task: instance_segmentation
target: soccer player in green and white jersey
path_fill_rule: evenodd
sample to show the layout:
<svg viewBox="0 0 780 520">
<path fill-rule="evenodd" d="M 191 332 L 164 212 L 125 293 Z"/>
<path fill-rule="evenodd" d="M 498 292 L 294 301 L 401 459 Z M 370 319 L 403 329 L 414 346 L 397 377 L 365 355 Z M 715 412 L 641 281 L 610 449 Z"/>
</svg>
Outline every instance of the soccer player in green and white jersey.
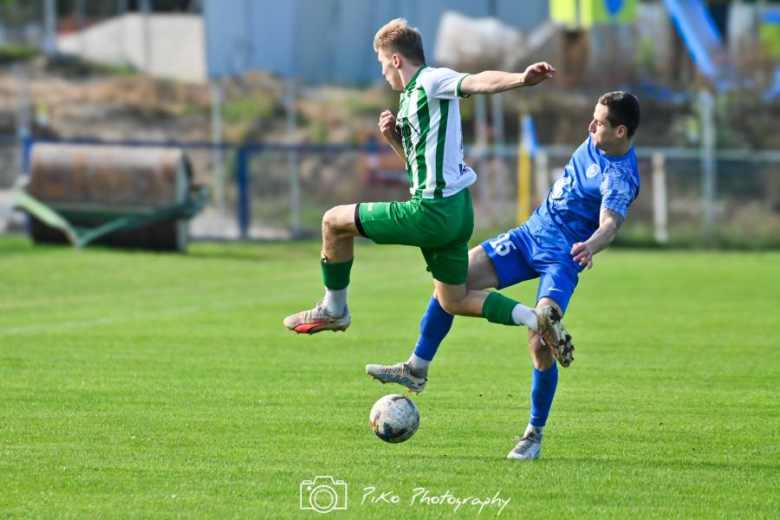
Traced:
<svg viewBox="0 0 780 520">
<path fill-rule="evenodd" d="M 393 89 L 401 91 L 398 116 L 387 110 L 380 115 L 379 128 L 386 140 L 400 157 L 405 160 L 410 181 L 411 200 L 403 202 L 353 204 L 334 207 L 325 213 L 322 223 L 323 243 L 321 265 L 326 294 L 313 309 L 288 316 L 283 323 L 292 331 L 311 334 L 327 330 L 346 330 L 351 320 L 347 304 L 347 290 L 354 253 L 354 236 L 364 236 L 380 244 L 399 244 L 419 247 L 433 277 L 434 295 L 445 311 L 454 315 L 484 317 L 492 322 L 510 325 L 524 325 L 539 333 L 548 345 L 559 345 L 571 349 L 571 339 L 560 322 L 560 316 L 550 307 L 537 311 L 498 293 L 468 289 L 466 283 L 468 271 L 468 244 L 473 228 L 473 209 L 468 187 L 476 181 L 476 173 L 464 163 L 459 98 L 475 94 L 491 94 L 537 84 L 555 75 L 555 69 L 547 63 L 537 63 L 528 67 L 523 73 L 488 71 L 473 75 L 427 66 L 420 31 L 408 26 L 406 20 L 396 19 L 383 26 L 375 36 L 374 45 L 384 76 Z"/>
</svg>

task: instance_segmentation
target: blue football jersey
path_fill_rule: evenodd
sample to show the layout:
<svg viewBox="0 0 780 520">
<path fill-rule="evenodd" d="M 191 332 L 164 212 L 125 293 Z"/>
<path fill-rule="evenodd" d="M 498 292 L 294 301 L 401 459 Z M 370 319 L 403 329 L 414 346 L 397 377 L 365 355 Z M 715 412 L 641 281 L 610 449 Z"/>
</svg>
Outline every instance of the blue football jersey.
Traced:
<svg viewBox="0 0 780 520">
<path fill-rule="evenodd" d="M 634 146 L 624 156 L 608 156 L 594 146 L 591 134 L 577 149 L 566 166 L 564 176 L 554 184 L 543 203 L 538 207 L 525 225 L 530 232 L 544 244 L 556 248 L 565 249 L 567 254 L 573 244 L 587 240 L 599 227 L 601 209 L 606 208 L 626 217 L 630 205 L 638 196 L 640 183 Z"/>
</svg>

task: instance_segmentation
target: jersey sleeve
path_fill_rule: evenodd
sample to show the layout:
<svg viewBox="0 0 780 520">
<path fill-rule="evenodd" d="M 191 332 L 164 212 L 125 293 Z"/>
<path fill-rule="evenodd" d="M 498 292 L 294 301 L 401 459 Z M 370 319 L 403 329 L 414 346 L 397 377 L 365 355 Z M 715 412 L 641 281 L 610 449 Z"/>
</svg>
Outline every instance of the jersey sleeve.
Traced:
<svg viewBox="0 0 780 520">
<path fill-rule="evenodd" d="M 626 218 L 629 207 L 636 198 L 638 194 L 638 187 L 631 176 L 631 172 L 622 169 L 612 164 L 603 174 L 600 190 L 602 197 L 601 209 L 607 209 L 615 212 Z"/>
<path fill-rule="evenodd" d="M 424 80 L 424 84 L 427 95 L 432 98 L 449 99 L 455 99 L 469 97 L 469 94 L 463 94 L 460 89 L 461 82 L 469 74 L 465 73 L 460 73 L 447 68 L 436 68 L 430 72 Z"/>
</svg>

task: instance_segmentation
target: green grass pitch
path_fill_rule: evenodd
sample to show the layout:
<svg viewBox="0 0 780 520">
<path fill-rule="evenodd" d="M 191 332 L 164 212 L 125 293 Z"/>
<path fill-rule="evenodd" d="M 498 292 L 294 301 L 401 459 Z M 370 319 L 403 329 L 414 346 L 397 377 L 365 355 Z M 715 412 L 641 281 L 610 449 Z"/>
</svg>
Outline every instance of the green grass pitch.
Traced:
<svg viewBox="0 0 780 520">
<path fill-rule="evenodd" d="M 404 361 L 413 347 L 432 286 L 419 252 L 411 248 L 359 244 L 349 292 L 353 323 L 348 332 L 299 337 L 282 328 L 283 316 L 312 306 L 322 294 L 318 244 L 194 244 L 188 256 L 36 247 L 19 238 L 0 237 L 0 516 L 14 518 L 321 518 L 316 512 L 300 510 L 300 483 L 324 474 L 347 483 L 347 510 L 330 513 L 335 518 L 495 518 L 500 506 L 492 502 L 479 513 L 473 499 L 509 499 L 499 518 L 776 517 L 780 494 L 780 254 L 611 250 L 596 257 L 595 268 L 583 274 L 565 320 L 577 346 L 574 365 L 562 371 L 540 461 L 524 464 L 505 459 L 528 418 L 531 367 L 524 329 L 496 326 L 479 319 L 458 318 L 432 366 L 427 391 L 413 398 L 421 411 L 421 428 L 410 441 L 396 446 L 380 442 L 368 428 L 368 413 L 376 398 L 402 389 L 372 381 L 364 373 L 364 364 Z M 505 292 L 527 303 L 534 299 L 535 281 Z M 467 501 L 456 512 L 454 499 L 438 500 L 443 494 Z M 421 488 L 428 500 L 411 502 Z"/>
</svg>

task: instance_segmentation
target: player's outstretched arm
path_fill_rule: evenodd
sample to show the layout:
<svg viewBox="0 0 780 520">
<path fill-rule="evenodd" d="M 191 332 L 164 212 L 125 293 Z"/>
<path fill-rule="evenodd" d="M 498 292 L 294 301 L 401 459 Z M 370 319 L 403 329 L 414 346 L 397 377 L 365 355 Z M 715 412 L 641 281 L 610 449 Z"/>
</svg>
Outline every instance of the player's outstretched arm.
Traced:
<svg viewBox="0 0 780 520">
<path fill-rule="evenodd" d="M 574 244 L 571 251 L 574 261 L 589 269 L 593 267 L 593 256 L 608 247 L 616 237 L 621 226 L 624 221 L 624 217 L 618 213 L 609 209 L 603 208 L 600 215 L 600 223 L 599 227 L 587 241 Z"/>
<path fill-rule="evenodd" d="M 460 86 L 461 94 L 494 94 L 521 87 L 533 86 L 554 76 L 557 71 L 549 64 L 545 62 L 541 62 L 529 65 L 523 73 L 514 73 L 499 71 L 487 71 L 467 76 L 463 80 Z"/>
<path fill-rule="evenodd" d="M 378 125 L 381 133 L 399 157 L 404 161 L 406 161 L 405 153 L 403 147 L 400 134 L 396 128 L 396 119 L 393 113 L 389 110 L 386 110 L 380 114 Z"/>
</svg>

